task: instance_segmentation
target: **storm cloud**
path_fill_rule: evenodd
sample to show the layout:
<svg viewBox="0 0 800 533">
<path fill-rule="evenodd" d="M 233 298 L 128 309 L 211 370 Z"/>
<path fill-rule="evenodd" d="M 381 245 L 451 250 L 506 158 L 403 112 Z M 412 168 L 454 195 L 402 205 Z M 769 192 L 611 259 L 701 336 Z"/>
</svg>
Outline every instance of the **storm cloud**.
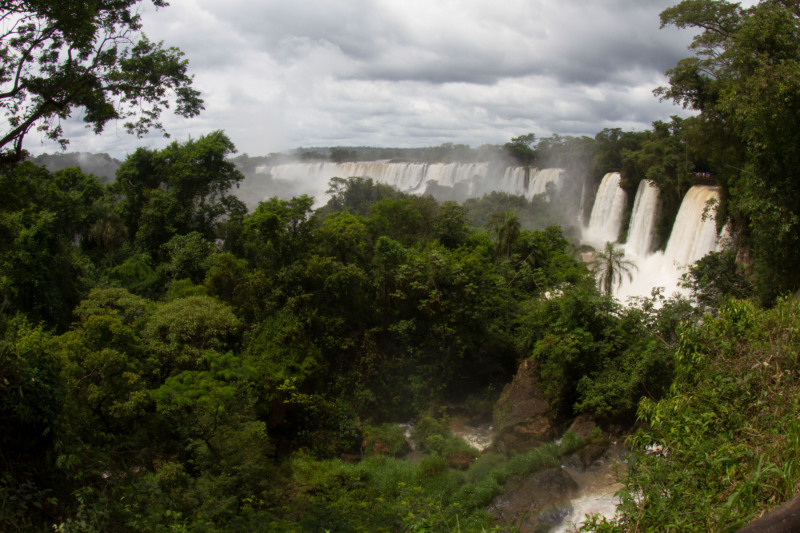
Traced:
<svg viewBox="0 0 800 533">
<path fill-rule="evenodd" d="M 677 2 L 668 0 L 507 0 L 501 3 L 482 0 L 266 0 L 172 0 L 169 7 L 157 10 L 148 4 L 142 7 L 146 35 L 184 50 L 207 110 L 194 120 L 165 116 L 165 125 L 175 139 L 193 138 L 215 129 L 224 129 L 242 152 L 258 155 L 299 146 L 364 145 L 410 147 L 450 142 L 467 144 L 502 143 L 523 133 L 593 135 L 607 126 L 639 130 L 682 110 L 654 97 L 651 90 L 665 83 L 664 72 L 687 54 L 692 34 L 672 28 L 659 29 L 659 12 Z M 120 125 L 110 124 L 105 133 L 96 137 L 77 121 L 65 124 L 71 143 L 69 150 L 107 152 L 120 158 L 140 145 L 159 147 L 169 142 L 154 134 L 141 139 L 127 136 Z M 34 153 L 57 150 L 32 134 L 25 146 Z"/>
</svg>

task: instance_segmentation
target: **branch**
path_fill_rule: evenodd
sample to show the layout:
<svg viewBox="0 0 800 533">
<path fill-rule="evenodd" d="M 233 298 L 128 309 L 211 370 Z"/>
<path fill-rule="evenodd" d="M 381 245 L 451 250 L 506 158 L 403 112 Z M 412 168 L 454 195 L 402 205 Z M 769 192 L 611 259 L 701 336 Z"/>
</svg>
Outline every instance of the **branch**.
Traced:
<svg viewBox="0 0 800 533">
<path fill-rule="evenodd" d="M 50 38 L 56 30 L 55 27 L 50 27 L 41 34 L 39 39 L 33 40 L 30 46 L 22 54 L 20 58 L 15 77 L 13 89 L 5 93 L 0 93 L 0 99 L 16 96 L 18 94 L 24 89 L 24 83 L 20 83 L 23 67 L 30 58 L 32 51 L 46 40 Z"/>
</svg>

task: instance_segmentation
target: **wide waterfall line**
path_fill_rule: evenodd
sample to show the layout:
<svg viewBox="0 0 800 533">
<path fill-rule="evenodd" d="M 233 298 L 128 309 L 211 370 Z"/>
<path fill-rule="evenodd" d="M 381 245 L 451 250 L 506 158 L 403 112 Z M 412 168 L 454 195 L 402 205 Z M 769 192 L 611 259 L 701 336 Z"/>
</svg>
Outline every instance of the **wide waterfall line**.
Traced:
<svg viewBox="0 0 800 533">
<path fill-rule="evenodd" d="M 619 172 L 612 172 L 605 175 L 598 190 L 592 210 L 588 226 L 583 229 L 581 240 L 601 250 L 606 242 L 616 242 L 621 229 L 627 196 L 624 190 L 619 186 L 621 179 Z"/>
<path fill-rule="evenodd" d="M 463 191 L 467 197 L 477 197 L 489 192 L 495 191 L 524 196 L 530 201 L 535 195 L 547 193 L 548 185 L 560 186 L 562 169 L 541 169 L 537 170 L 511 166 L 503 168 L 501 176 L 496 166 L 486 162 L 474 163 L 394 163 L 385 161 L 337 163 L 333 162 L 293 163 L 261 167 L 258 173 L 269 173 L 272 179 L 294 184 L 316 198 L 318 205 L 328 200 L 327 190 L 329 180 L 334 177 L 367 177 L 407 193 L 424 194 L 429 186 L 434 185 L 441 187 L 464 187 Z"/>
<path fill-rule="evenodd" d="M 328 184 L 331 177 L 368 177 L 408 193 L 423 194 L 436 191 L 436 187 L 453 187 L 460 197 L 478 197 L 492 191 L 521 195 L 531 201 L 536 195 L 547 194 L 549 187 L 563 188 L 563 171 L 559 169 L 530 169 L 486 163 L 395 163 L 387 161 L 338 163 L 330 162 L 311 162 L 284 164 L 265 167 L 256 172 L 270 174 L 274 183 L 290 183 L 293 189 L 314 196 L 319 206 L 328 200 Z M 632 211 L 625 248 L 626 258 L 636 265 L 633 281 L 624 280 L 614 295 L 623 300 L 630 296 L 648 296 L 654 286 L 663 286 L 668 296 L 677 290 L 680 277 L 688 265 L 717 249 L 719 239 L 711 205 L 720 198 L 718 188 L 697 185 L 688 191 L 678 212 L 671 235 L 664 252 L 651 252 L 655 246 L 655 228 L 659 213 L 659 189 L 649 181 L 644 180 L 639 184 Z M 601 250 L 607 242 L 618 242 L 628 197 L 620 186 L 621 176 L 617 171 L 603 176 L 593 203 L 588 223 L 582 229 L 582 242 Z"/>
</svg>

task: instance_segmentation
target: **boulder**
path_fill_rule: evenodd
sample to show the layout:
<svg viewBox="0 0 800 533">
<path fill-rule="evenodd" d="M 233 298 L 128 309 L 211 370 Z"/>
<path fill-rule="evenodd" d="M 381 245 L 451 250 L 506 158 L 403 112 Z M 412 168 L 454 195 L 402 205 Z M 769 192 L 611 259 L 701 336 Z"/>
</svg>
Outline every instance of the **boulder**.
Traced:
<svg viewBox="0 0 800 533">
<path fill-rule="evenodd" d="M 597 425 L 589 415 L 581 414 L 571 424 L 567 431 L 571 431 L 586 441 L 595 429 Z"/>
<path fill-rule="evenodd" d="M 608 449 L 610 444 L 607 439 L 599 439 L 590 442 L 576 453 L 578 459 L 581 467 L 585 470 L 591 466 L 604 455 Z"/>
<path fill-rule="evenodd" d="M 527 359 L 521 364 L 513 381 L 505 386 L 495 406 L 493 421 L 496 433 L 493 446 L 502 452 L 525 451 L 545 442 L 551 441 L 555 436 L 551 407 L 545 398 L 540 382 L 538 366 L 532 359 Z"/>
<path fill-rule="evenodd" d="M 512 479 L 505 484 L 503 492 L 490 505 L 488 510 L 498 523 L 516 527 L 522 533 L 531 533 L 546 532 L 563 521 L 572 511 L 570 500 L 577 493 L 578 485 L 561 467 L 527 475 L 519 479 Z"/>
</svg>

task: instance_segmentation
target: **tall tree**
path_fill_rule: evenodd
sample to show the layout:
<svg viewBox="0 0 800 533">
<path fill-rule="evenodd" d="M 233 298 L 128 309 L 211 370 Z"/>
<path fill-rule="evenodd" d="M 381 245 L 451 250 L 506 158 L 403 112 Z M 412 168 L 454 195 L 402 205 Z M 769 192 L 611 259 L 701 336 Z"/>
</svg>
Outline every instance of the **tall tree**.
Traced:
<svg viewBox="0 0 800 533">
<path fill-rule="evenodd" d="M 607 295 L 611 295 L 615 285 L 619 288 L 626 274 L 630 281 L 633 277 L 632 270 L 637 269 L 636 265 L 632 262 L 624 258 L 625 253 L 624 250 L 616 248 L 613 243 L 607 241 L 604 251 L 595 251 L 593 259 L 591 263 L 591 267 L 597 277 L 600 289 Z"/>
<path fill-rule="evenodd" d="M 533 165 L 537 159 L 537 151 L 535 147 L 536 137 L 534 133 L 529 133 L 511 139 L 511 141 L 505 144 L 504 147 L 508 154 L 521 164 L 527 167 Z"/>
<path fill-rule="evenodd" d="M 498 213 L 492 214 L 487 224 L 489 231 L 495 238 L 497 255 L 504 253 L 507 258 L 510 256 L 512 246 L 519 236 L 521 228 L 519 219 L 515 213 L 510 212 Z"/>
<path fill-rule="evenodd" d="M 142 0 L 1 0 L 0 19 L 4 23 L 0 38 L 0 110 L 7 122 L 0 132 L 0 151 L 8 158 L 21 159 L 23 138 L 36 125 L 48 137 L 66 146 L 61 121 L 69 118 L 75 108 L 83 108 L 83 121 L 99 133 L 110 120 L 123 120 L 127 131 L 141 135 L 151 129 L 164 130 L 158 118 L 174 94 L 176 114 L 190 117 L 198 114 L 203 105 L 198 92 L 192 88 L 192 78 L 187 72 L 188 63 L 177 48 L 164 48 L 161 43 L 153 43 L 140 33 L 142 27 L 138 4 Z M 156 7 L 167 6 L 165 0 L 152 0 Z"/>
<path fill-rule="evenodd" d="M 800 130 L 797 126 L 800 116 L 800 9 L 795 1 L 765 0 L 748 9 L 742 9 L 738 3 L 707 0 L 685 0 L 661 14 L 662 25 L 700 29 L 691 46 L 696 56 L 682 60 L 668 72 L 670 86 L 659 91 L 662 95 L 688 107 L 701 111 L 709 146 L 718 150 L 712 159 L 716 165 L 715 172 L 727 196 L 727 208 L 742 244 L 751 246 L 761 295 L 765 301 L 771 301 L 775 295 L 800 288 L 800 208 L 796 200 L 800 192 Z M 734 149 L 719 149 L 720 144 Z"/>
<path fill-rule="evenodd" d="M 228 192 L 244 177 L 227 157 L 236 151 L 232 141 L 221 131 L 215 131 L 196 140 L 191 139 L 184 143 L 174 142 L 162 150 L 137 149 L 122 165 L 117 172 L 117 180 L 110 189 L 121 198 L 120 208 L 129 237 L 140 251 L 163 256 L 160 247 L 176 235 L 184 235 L 196 231 L 203 237 L 210 240 L 216 238 L 220 223 L 225 217 L 244 212 L 244 205 Z"/>
</svg>

